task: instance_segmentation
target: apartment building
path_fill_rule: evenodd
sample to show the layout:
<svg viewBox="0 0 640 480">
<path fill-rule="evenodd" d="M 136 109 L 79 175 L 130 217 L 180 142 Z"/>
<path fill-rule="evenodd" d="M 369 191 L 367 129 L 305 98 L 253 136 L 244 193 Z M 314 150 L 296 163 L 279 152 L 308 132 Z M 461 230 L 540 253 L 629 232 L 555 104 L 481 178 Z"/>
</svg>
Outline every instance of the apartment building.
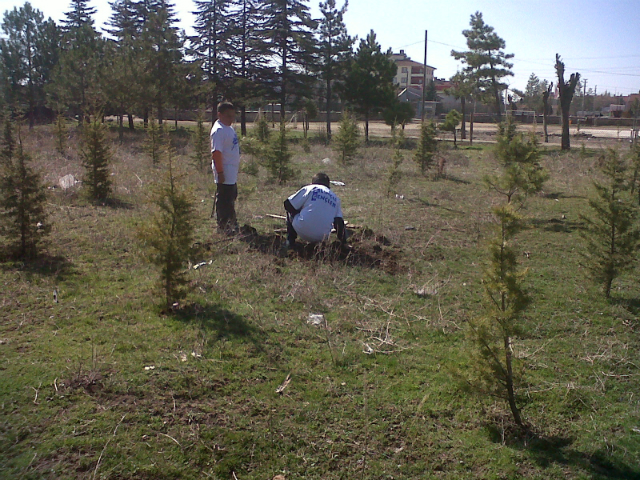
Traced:
<svg viewBox="0 0 640 480">
<path fill-rule="evenodd" d="M 391 57 L 397 67 L 396 75 L 393 80 L 394 85 L 402 89 L 412 87 L 422 89 L 424 78 L 424 71 L 423 64 L 412 60 L 406 54 L 404 50 L 400 50 L 400 53 L 393 53 Z M 426 70 L 426 81 L 428 83 L 434 80 L 434 72 L 436 68 L 427 65 Z"/>
</svg>

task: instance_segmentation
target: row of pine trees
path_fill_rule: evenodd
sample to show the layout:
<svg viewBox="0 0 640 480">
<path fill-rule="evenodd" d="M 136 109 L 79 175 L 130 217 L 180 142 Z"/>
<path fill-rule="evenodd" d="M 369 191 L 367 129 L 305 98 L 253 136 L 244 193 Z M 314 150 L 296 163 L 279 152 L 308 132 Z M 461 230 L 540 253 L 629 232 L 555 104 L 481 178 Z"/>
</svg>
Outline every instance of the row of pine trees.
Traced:
<svg viewBox="0 0 640 480">
<path fill-rule="evenodd" d="M 111 15 L 103 32 L 97 29 L 93 17 L 97 11 L 86 0 L 73 0 L 60 26 L 29 4 L 6 11 L 0 26 L 4 34 L 0 42 L 0 101 L 11 110 L 22 112 L 28 119 L 30 126 L 52 112 L 81 117 L 98 111 L 119 117 L 121 127 L 134 128 L 133 115 L 143 118 L 146 125 L 152 113 L 161 125 L 168 111 L 209 108 L 214 112 L 216 103 L 225 97 L 239 106 L 241 133 L 246 134 L 246 109 L 277 103 L 283 115 L 286 109 L 310 112 L 319 106 L 327 111 L 335 110 L 339 103 L 348 102 L 366 117 L 393 103 L 395 98 L 392 82 L 396 67 L 390 59 L 391 50 L 383 52 L 372 31 L 354 53 L 355 38 L 349 35 L 343 20 L 347 4 L 337 8 L 335 0 L 320 2 L 320 19 L 312 19 L 307 0 L 194 0 L 195 34 L 189 36 L 179 29 L 174 4 L 164 0 L 115 0 L 111 3 Z M 327 136 L 331 138 L 331 124 L 327 122 Z"/>
</svg>

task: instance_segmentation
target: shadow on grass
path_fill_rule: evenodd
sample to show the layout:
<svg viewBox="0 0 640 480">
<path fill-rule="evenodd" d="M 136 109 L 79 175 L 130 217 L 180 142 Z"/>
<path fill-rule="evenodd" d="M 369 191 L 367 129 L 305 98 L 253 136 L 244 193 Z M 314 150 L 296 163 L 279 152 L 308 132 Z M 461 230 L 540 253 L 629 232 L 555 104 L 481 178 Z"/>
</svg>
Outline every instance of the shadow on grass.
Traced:
<svg viewBox="0 0 640 480">
<path fill-rule="evenodd" d="M 418 203 L 422 205 L 422 206 L 429 207 L 439 208 L 453 213 L 464 214 L 466 213 L 463 211 L 446 207 L 440 204 L 435 203 L 431 203 L 427 201 L 420 198 L 412 198 L 407 200 L 409 201 L 407 202 L 414 203 Z"/>
<path fill-rule="evenodd" d="M 449 181 L 455 183 L 467 185 L 471 184 L 471 182 L 463 179 L 461 179 L 449 174 L 445 174 L 442 178 L 444 180 Z"/>
<path fill-rule="evenodd" d="M 24 271 L 31 275 L 37 275 L 49 277 L 55 277 L 58 281 L 75 274 L 72 263 L 68 261 L 65 257 L 59 256 L 53 256 L 46 253 L 42 253 L 33 259 L 21 260 L 10 259 L 4 258 L 0 258 L 0 262 L 7 262 L 1 264 L 0 268 L 6 271 L 13 270 L 17 270 Z"/>
<path fill-rule="evenodd" d="M 640 315 L 640 298 L 618 298 L 612 297 L 611 302 L 615 305 L 623 307 L 633 315 L 636 316 Z"/>
<path fill-rule="evenodd" d="M 587 199 L 587 197 L 579 195 L 565 195 L 564 192 L 551 192 L 547 193 L 541 194 L 540 195 L 541 198 L 557 200 L 562 199 Z"/>
<path fill-rule="evenodd" d="M 173 311 L 171 315 L 178 320 L 187 323 L 195 323 L 199 325 L 204 329 L 213 332 L 217 332 L 218 339 L 246 338 L 257 344 L 257 330 L 240 315 L 217 305 L 204 305 L 193 303 L 184 306 L 177 310 Z"/>
<path fill-rule="evenodd" d="M 558 219 L 532 219 L 530 223 L 533 227 L 542 227 L 543 230 L 552 232 L 563 233 L 570 233 L 576 230 L 580 230 L 584 228 L 584 222 L 571 221 Z"/>
<path fill-rule="evenodd" d="M 130 210 L 134 208 L 132 204 L 124 201 L 117 198 L 110 198 L 105 200 L 102 204 L 107 207 L 111 208 L 115 210 Z"/>
<path fill-rule="evenodd" d="M 489 432 L 492 440 L 496 443 L 504 443 L 509 447 L 528 452 L 533 460 L 542 468 L 546 468 L 553 464 L 578 467 L 587 473 L 593 479 L 640 479 L 640 467 L 628 465 L 600 450 L 591 453 L 583 452 L 570 448 L 574 440 L 567 437 L 554 436 L 550 437 L 540 436 L 528 431 L 518 433 L 511 431 L 504 436 L 497 426 L 489 426 Z"/>
</svg>

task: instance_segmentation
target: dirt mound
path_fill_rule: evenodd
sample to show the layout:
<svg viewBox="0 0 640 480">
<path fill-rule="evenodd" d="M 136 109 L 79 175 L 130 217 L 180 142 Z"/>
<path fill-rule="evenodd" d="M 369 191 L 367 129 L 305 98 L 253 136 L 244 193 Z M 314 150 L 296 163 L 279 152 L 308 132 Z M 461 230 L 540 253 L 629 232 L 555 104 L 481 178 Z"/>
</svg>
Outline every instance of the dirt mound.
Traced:
<svg viewBox="0 0 640 480">
<path fill-rule="evenodd" d="M 377 235 L 369 229 L 363 229 L 356 231 L 348 229 L 349 235 L 348 245 L 343 245 L 338 241 L 316 244 L 312 243 L 298 242 L 296 248 L 290 248 L 286 253 L 287 258 L 298 258 L 304 260 L 342 263 L 348 266 L 355 266 L 382 270 L 388 273 L 393 274 L 401 270 L 398 260 L 400 256 L 400 250 L 396 247 L 383 235 Z M 280 255 L 287 238 L 280 233 L 266 234 L 260 234 L 252 227 L 245 225 L 241 228 L 239 239 L 249 244 L 251 248 L 266 254 Z"/>
</svg>

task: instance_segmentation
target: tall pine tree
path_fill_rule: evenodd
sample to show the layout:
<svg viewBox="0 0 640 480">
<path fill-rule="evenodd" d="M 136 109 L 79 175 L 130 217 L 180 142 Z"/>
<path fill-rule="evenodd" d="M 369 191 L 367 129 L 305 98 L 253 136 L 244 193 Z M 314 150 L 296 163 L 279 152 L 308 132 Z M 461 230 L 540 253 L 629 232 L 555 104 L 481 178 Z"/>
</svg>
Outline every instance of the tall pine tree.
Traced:
<svg viewBox="0 0 640 480">
<path fill-rule="evenodd" d="M 285 108 L 291 96 L 302 97 L 309 97 L 313 79 L 310 71 L 316 62 L 316 44 L 313 35 L 318 23 L 311 18 L 306 0 L 264 0 L 265 32 L 270 51 L 272 62 L 277 65 L 277 82 L 275 86 L 275 92 L 279 98 L 281 111 L 281 121 L 285 116 Z"/>
<path fill-rule="evenodd" d="M 391 58 L 391 48 L 384 54 L 377 40 L 373 29 L 366 38 L 361 40 L 354 58 L 350 64 L 345 80 L 344 91 L 345 100 L 354 106 L 355 110 L 365 116 L 365 142 L 369 141 L 369 119 L 372 114 L 380 111 L 392 103 L 395 98 L 395 91 L 392 81 L 397 69 Z"/>
<path fill-rule="evenodd" d="M 477 85 L 477 89 L 487 103 L 494 100 L 498 122 L 502 120 L 502 93 L 508 86 L 500 80 L 507 76 L 513 76 L 511 69 L 513 65 L 507 61 L 515 55 L 504 53 L 505 41 L 494 32 L 494 28 L 485 23 L 481 12 L 477 12 L 471 16 L 470 24 L 471 28 L 462 32 L 466 39 L 468 50 L 463 52 L 452 50 L 451 54 L 456 60 L 460 60 L 465 64 L 464 73 L 472 77 Z"/>
<path fill-rule="evenodd" d="M 348 6 L 348 0 L 344 4 L 340 9 L 337 8 L 335 0 L 328 0 L 320 3 L 321 17 L 319 21 L 319 29 L 318 33 L 320 53 L 320 72 L 325 84 L 326 118 L 327 139 L 331 141 L 331 118 L 330 114 L 332 107 L 334 84 L 343 78 L 350 59 L 353 53 L 353 46 L 356 40 L 348 35 L 343 18 Z"/>
</svg>

